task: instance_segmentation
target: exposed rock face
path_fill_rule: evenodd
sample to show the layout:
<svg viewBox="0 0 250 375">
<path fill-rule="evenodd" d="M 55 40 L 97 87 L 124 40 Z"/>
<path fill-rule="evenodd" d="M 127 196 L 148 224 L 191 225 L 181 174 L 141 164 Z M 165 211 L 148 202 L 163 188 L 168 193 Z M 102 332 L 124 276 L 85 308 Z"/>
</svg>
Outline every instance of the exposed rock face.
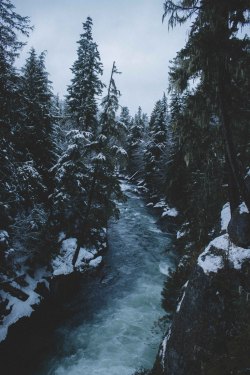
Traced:
<svg viewBox="0 0 250 375">
<path fill-rule="evenodd" d="M 247 212 L 243 212 L 242 213 L 240 209 L 237 209 L 233 214 L 228 226 L 228 231 L 231 241 L 235 244 L 242 247 L 246 247 L 250 246 L 250 214 Z"/>
<path fill-rule="evenodd" d="M 248 258 L 250 250 L 246 249 L 246 256 L 235 258 L 236 247 L 228 255 L 225 245 L 228 235 L 218 237 L 217 244 L 221 243 L 221 248 L 215 247 L 216 241 L 212 243 L 199 258 L 199 262 L 183 292 L 171 326 L 160 347 L 158 356 L 151 375 L 224 375 L 250 373 L 245 371 L 250 365 L 250 357 L 248 352 L 250 345 L 250 262 Z M 243 250 L 239 248 L 239 253 Z"/>
</svg>

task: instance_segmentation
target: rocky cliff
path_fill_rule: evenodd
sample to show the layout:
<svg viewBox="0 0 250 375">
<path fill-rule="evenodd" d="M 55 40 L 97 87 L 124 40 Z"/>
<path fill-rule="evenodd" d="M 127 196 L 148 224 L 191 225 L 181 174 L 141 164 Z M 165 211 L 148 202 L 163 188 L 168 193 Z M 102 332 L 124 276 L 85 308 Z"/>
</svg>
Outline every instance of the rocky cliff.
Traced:
<svg viewBox="0 0 250 375">
<path fill-rule="evenodd" d="M 212 241 L 200 256 L 190 279 L 182 288 L 182 293 L 173 321 L 160 346 L 159 352 L 151 375 L 209 375 L 250 374 L 250 357 L 249 353 L 250 343 L 250 249 L 238 247 L 231 242 L 228 234 L 224 233 Z"/>
</svg>

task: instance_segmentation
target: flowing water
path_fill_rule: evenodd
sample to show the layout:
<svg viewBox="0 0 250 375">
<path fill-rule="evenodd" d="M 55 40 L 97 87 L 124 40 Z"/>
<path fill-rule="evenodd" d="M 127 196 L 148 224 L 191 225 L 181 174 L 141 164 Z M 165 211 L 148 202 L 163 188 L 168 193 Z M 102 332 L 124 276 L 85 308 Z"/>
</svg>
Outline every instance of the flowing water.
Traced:
<svg viewBox="0 0 250 375">
<path fill-rule="evenodd" d="M 163 284 L 164 276 L 173 265 L 173 258 L 167 249 L 171 249 L 171 241 L 170 236 L 160 230 L 155 222 L 156 218 L 149 212 L 142 199 L 133 192 L 134 186 L 123 184 L 123 189 L 127 197 L 127 202 L 119 203 L 120 213 L 120 220 L 110 222 L 108 233 L 109 250 L 104 259 L 105 263 L 100 276 L 90 279 L 69 303 L 68 308 L 72 311 L 71 315 L 55 332 L 57 347 L 55 352 L 49 354 L 36 375 L 131 375 L 140 367 L 148 368 L 152 367 L 163 332 L 160 327 L 159 320 L 164 314 L 161 305 L 161 292 Z"/>
</svg>

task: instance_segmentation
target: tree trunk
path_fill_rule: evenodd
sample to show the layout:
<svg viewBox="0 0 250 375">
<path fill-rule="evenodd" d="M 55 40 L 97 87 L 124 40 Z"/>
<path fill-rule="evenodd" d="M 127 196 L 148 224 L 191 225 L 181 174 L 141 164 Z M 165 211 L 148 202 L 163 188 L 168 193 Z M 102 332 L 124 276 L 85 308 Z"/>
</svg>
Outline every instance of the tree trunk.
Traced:
<svg viewBox="0 0 250 375">
<path fill-rule="evenodd" d="M 240 202 L 240 196 L 237 185 L 236 184 L 234 179 L 232 170 L 229 163 L 227 155 L 226 156 L 226 172 L 228 184 L 228 191 L 229 197 L 230 209 L 231 213 L 239 206 Z"/>
<path fill-rule="evenodd" d="M 75 267 L 75 264 L 79 255 L 81 245 L 83 242 L 86 235 L 86 229 L 91 208 L 93 200 L 95 187 L 96 182 L 97 178 L 97 173 L 98 167 L 96 167 L 94 173 L 91 185 L 88 202 L 86 212 L 85 218 L 81 234 L 79 240 L 78 238 L 78 243 L 77 248 L 75 252 L 73 257 L 72 262 L 73 267 Z"/>
<path fill-rule="evenodd" d="M 243 173 L 240 169 L 233 141 L 231 126 L 230 112 L 231 104 L 231 100 L 229 96 L 229 87 L 226 83 L 230 82 L 230 77 L 229 73 L 225 64 L 220 63 L 218 74 L 219 74 L 218 80 L 219 100 L 221 119 L 221 123 L 223 134 L 226 152 L 226 156 L 228 161 L 229 169 L 229 190 L 234 196 L 234 204 L 232 201 L 231 211 L 234 206 L 237 200 L 235 191 L 237 186 L 238 195 L 241 196 L 247 207 L 250 213 L 250 198 L 248 190 L 245 182 Z"/>
</svg>

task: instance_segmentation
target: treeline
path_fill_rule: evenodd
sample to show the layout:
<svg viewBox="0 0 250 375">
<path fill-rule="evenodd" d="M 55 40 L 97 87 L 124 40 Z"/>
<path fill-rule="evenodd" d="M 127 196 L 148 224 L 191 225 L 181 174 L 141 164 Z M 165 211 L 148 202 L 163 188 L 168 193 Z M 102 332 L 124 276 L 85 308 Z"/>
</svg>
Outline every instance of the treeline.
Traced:
<svg viewBox="0 0 250 375">
<path fill-rule="evenodd" d="M 245 178 L 249 164 L 249 89 L 250 85 L 249 58 L 249 38 L 239 36 L 239 28 L 248 23 L 249 7 L 246 0 L 238 1 L 189 0 L 179 2 L 165 1 L 164 8 L 171 28 L 192 18 L 191 29 L 187 43 L 171 63 L 170 74 L 169 99 L 165 94 L 156 102 L 150 118 L 140 108 L 133 118 L 126 107 L 119 109 L 120 92 L 116 86 L 115 78 L 119 72 L 114 62 L 110 80 L 106 88 L 102 80 L 103 67 L 97 45 L 92 38 L 92 18 L 87 18 L 78 42 L 77 58 L 72 67 L 73 75 L 65 102 L 53 94 L 52 87 L 45 65 L 45 53 L 38 54 L 32 47 L 24 66 L 19 72 L 15 67 L 15 61 L 23 45 L 17 37 L 21 34 L 28 36 L 31 30 L 28 18 L 17 14 L 10 0 L 2 0 L 0 4 L 1 29 L 0 38 L 0 206 L 0 245 L 1 271 L 4 276 L 8 268 L 15 271 L 20 259 L 32 267 L 36 264 L 48 264 L 53 252 L 58 250 L 58 233 L 78 237 L 79 245 L 99 246 L 109 218 L 119 214 L 116 204 L 116 199 L 123 199 L 118 177 L 120 171 L 139 181 L 141 187 L 153 203 L 160 199 L 178 210 L 181 226 L 176 247 L 182 259 L 176 271 L 170 275 L 165 286 L 163 304 L 167 310 L 174 310 L 179 289 L 185 283 L 196 256 L 218 229 L 220 211 L 224 203 L 229 200 L 232 212 L 243 200 L 249 208 L 249 193 Z"/>
<path fill-rule="evenodd" d="M 249 107 L 250 71 L 249 37 L 242 32 L 249 21 L 250 6 L 248 1 L 237 1 L 192 0 L 179 2 L 173 1 L 164 1 L 164 18 L 168 18 L 169 28 L 193 20 L 187 42 L 171 63 L 169 74 L 169 105 L 165 96 L 156 103 L 149 121 L 142 114 L 140 109 L 130 124 L 127 143 L 128 159 L 127 170 L 139 183 L 151 202 L 155 203 L 160 199 L 168 205 L 176 208 L 179 213 L 178 222 L 180 226 L 175 244 L 176 250 L 180 257 L 180 262 L 176 270 L 171 273 L 166 282 L 163 293 L 163 305 L 168 312 L 175 311 L 177 301 L 181 288 L 186 282 L 198 256 L 211 239 L 220 232 L 220 213 L 224 203 L 229 202 L 231 213 L 235 213 L 243 201 L 249 210 L 250 186 L 249 181 L 250 149 L 249 145 L 250 133 L 249 123 L 250 117 Z"/>
<path fill-rule="evenodd" d="M 1 176 L 0 189 L 0 261 L 1 283 L 18 273 L 34 271 L 37 267 L 49 265 L 51 258 L 59 250 L 58 237 L 77 237 L 79 245 L 100 247 L 109 217 L 119 215 L 115 200 L 122 198 L 117 172 L 123 164 L 127 154 L 123 147 L 127 126 L 117 118 L 120 93 L 116 86 L 115 77 L 119 72 L 114 62 L 110 79 L 107 88 L 101 80 L 103 69 L 97 45 L 92 38 L 92 20 L 88 17 L 83 26 L 83 31 L 78 42 L 77 58 L 72 68 L 73 77 L 68 89 L 68 94 L 64 102 L 54 95 L 45 64 L 45 51 L 38 55 L 34 47 L 30 50 L 24 68 L 17 70 L 15 62 L 24 44 L 17 38 L 22 34 L 27 37 L 32 30 L 29 19 L 18 14 L 10 0 L 2 0 L 0 4 L 1 31 L 0 36 L 0 169 Z M 77 259 L 78 248 L 72 262 Z M 101 105 L 97 102 L 102 96 Z"/>
</svg>

